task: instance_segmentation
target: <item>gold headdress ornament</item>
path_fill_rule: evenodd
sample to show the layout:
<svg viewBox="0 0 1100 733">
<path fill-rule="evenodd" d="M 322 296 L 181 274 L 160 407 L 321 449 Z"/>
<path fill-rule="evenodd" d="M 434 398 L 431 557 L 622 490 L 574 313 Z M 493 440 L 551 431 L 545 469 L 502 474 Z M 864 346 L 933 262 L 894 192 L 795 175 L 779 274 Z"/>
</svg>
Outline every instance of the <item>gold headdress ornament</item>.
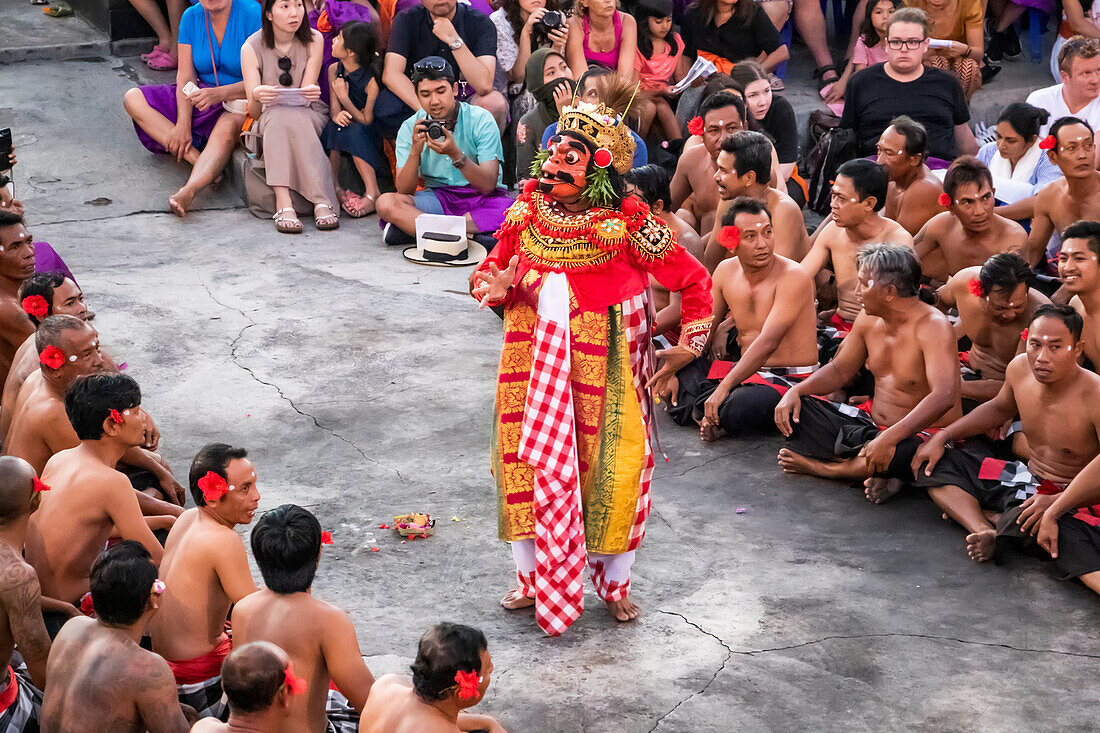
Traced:
<svg viewBox="0 0 1100 733">
<path fill-rule="evenodd" d="M 603 104 L 595 105 L 584 102 L 577 102 L 572 105 L 564 107 L 558 125 L 558 132 L 575 134 L 587 140 L 597 148 L 609 151 L 612 157 L 612 165 L 621 175 L 631 170 L 636 144 L 627 126 L 615 112 Z"/>
</svg>

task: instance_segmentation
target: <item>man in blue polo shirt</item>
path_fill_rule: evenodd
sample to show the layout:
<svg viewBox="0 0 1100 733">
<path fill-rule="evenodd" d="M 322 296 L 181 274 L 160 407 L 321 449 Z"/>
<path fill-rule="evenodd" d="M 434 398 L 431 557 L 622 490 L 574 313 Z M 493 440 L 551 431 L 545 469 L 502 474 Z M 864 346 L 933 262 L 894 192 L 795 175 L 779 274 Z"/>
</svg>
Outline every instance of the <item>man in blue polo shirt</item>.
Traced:
<svg viewBox="0 0 1100 733">
<path fill-rule="evenodd" d="M 502 131 L 507 120 L 508 104 L 502 93 L 493 90 L 496 61 L 496 29 L 487 15 L 455 0 L 421 0 L 421 5 L 409 8 L 397 14 L 392 22 L 382 76 L 383 86 L 374 109 L 375 125 L 380 127 L 383 136 L 389 137 L 411 113 L 421 107 L 410 79 L 415 61 L 430 56 L 444 58 L 456 72 L 459 85 L 459 99 L 489 111 Z"/>
<path fill-rule="evenodd" d="M 500 226 L 512 199 L 501 185 L 503 152 L 500 134 L 492 115 L 485 109 L 458 100 L 459 86 L 453 69 L 443 57 L 430 56 L 414 63 L 410 84 L 414 89 L 421 109 L 403 122 L 396 138 L 396 193 L 385 193 L 378 199 L 377 209 L 386 226 L 384 241 L 392 245 L 411 243 L 416 230 L 415 219 L 423 213 L 465 216 L 468 234 L 492 233 Z M 424 182 L 425 188 L 417 192 L 419 180 Z"/>
</svg>

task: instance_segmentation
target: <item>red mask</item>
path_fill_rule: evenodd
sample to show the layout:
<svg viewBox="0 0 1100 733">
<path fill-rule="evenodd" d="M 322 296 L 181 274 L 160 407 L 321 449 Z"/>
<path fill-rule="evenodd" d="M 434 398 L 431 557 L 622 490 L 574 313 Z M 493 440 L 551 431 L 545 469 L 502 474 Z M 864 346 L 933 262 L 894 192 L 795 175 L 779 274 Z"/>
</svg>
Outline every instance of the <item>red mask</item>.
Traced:
<svg viewBox="0 0 1100 733">
<path fill-rule="evenodd" d="M 562 200 L 570 200 L 578 197 L 587 185 L 587 171 L 591 155 L 586 145 L 574 136 L 566 134 L 552 137 L 548 143 L 550 156 L 543 166 L 538 182 L 538 190 L 553 199 Z"/>
</svg>

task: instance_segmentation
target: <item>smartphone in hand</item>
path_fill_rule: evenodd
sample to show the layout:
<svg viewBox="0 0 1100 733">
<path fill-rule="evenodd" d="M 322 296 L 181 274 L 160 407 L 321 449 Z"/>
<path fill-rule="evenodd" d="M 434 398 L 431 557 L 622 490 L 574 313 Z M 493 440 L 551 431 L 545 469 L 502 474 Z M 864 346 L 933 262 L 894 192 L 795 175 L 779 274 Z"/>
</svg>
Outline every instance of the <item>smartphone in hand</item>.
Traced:
<svg viewBox="0 0 1100 733">
<path fill-rule="evenodd" d="M 9 128 L 0 129 L 0 170 L 10 170 L 9 158 L 13 150 L 13 143 L 11 129 Z"/>
<path fill-rule="evenodd" d="M 182 92 L 189 97 L 196 92 L 199 91 L 199 87 L 197 87 L 191 80 L 182 88 Z"/>
</svg>

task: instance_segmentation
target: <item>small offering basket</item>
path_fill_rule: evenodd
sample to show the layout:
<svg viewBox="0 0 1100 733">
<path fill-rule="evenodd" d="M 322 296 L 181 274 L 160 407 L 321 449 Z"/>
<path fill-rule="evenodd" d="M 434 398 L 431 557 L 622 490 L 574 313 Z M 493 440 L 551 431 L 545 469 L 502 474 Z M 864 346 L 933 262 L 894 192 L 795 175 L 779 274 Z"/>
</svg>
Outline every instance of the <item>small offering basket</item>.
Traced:
<svg viewBox="0 0 1100 733">
<path fill-rule="evenodd" d="M 402 537 L 417 536 L 428 536 L 432 535 L 435 521 L 430 515 L 422 513 L 410 513 L 407 514 L 395 516 L 393 520 L 393 527 Z"/>
</svg>

